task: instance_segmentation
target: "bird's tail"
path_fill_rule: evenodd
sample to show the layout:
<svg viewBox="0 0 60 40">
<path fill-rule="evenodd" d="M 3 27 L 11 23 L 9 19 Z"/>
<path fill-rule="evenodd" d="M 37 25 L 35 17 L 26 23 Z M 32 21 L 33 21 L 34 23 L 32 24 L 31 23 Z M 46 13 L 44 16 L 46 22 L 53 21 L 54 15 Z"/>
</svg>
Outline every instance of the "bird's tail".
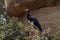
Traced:
<svg viewBox="0 0 60 40">
<path fill-rule="evenodd" d="M 41 27 L 40 26 L 39 31 L 43 32 L 41 31 L 43 31 Z"/>
<path fill-rule="evenodd" d="M 42 32 L 44 30 L 40 27 L 42 26 L 37 27 L 40 29 L 38 30 Z"/>
</svg>

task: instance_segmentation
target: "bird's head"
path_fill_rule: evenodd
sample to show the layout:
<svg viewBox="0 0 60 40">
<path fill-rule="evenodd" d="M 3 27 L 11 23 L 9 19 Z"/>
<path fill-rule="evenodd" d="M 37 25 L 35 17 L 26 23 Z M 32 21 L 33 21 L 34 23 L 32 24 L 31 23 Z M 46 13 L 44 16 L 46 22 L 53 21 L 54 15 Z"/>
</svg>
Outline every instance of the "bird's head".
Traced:
<svg viewBox="0 0 60 40">
<path fill-rule="evenodd" d="M 30 10 L 28 8 L 24 10 L 26 13 L 27 17 L 30 16 Z"/>
<path fill-rule="evenodd" d="M 23 11 L 28 12 L 30 13 L 30 8 L 29 10 L 28 8 Z"/>
</svg>

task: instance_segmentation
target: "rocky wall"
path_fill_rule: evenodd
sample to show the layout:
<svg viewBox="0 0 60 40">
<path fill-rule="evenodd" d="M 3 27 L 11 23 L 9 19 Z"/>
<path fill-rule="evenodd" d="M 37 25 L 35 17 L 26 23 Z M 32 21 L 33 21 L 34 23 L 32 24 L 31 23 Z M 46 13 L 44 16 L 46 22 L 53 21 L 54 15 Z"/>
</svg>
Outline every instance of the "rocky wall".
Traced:
<svg viewBox="0 0 60 40">
<path fill-rule="evenodd" d="M 19 17 L 24 14 L 25 14 L 24 9 L 28 8 L 32 10 L 33 9 L 35 9 L 43 7 L 48 7 L 56 5 L 59 1 L 60 0 L 56 1 L 58 0 L 5 0 L 5 5 L 7 14 L 10 16 L 15 16 Z"/>
</svg>

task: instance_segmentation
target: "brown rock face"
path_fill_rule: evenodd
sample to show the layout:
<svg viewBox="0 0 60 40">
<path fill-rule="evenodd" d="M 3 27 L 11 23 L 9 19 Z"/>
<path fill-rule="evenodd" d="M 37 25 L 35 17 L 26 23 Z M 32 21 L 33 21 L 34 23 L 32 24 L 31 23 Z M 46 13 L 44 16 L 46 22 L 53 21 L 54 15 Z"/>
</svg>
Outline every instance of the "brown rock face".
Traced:
<svg viewBox="0 0 60 40">
<path fill-rule="evenodd" d="M 19 17 L 24 14 L 25 14 L 24 9 L 29 8 L 30 9 L 34 9 L 44 7 L 51 6 L 55 6 L 53 5 L 57 2 L 54 0 L 5 0 L 5 5 L 6 11 L 9 16 L 14 16 Z"/>
</svg>

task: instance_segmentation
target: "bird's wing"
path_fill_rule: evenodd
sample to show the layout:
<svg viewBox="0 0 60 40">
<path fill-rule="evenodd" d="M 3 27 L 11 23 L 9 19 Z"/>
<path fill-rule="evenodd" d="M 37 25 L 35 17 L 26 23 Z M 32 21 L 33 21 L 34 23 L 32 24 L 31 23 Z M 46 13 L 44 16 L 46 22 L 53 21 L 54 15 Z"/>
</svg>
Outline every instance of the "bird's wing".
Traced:
<svg viewBox="0 0 60 40">
<path fill-rule="evenodd" d="M 33 19 L 35 25 L 37 26 L 41 26 L 37 19 L 35 19 L 37 18 Z"/>
<path fill-rule="evenodd" d="M 30 18 L 36 18 L 34 16 L 30 16 Z"/>
<path fill-rule="evenodd" d="M 42 31 L 41 25 L 40 24 L 36 18 L 34 21 L 34 25 L 41 31 Z"/>
</svg>

